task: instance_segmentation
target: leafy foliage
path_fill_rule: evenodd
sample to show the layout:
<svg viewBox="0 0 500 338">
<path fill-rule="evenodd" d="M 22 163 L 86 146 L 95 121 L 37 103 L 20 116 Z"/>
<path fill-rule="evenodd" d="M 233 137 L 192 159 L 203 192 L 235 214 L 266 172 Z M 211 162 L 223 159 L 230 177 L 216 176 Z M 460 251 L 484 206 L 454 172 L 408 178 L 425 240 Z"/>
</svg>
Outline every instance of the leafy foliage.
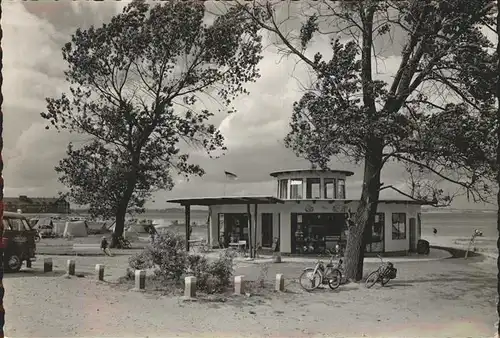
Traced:
<svg viewBox="0 0 500 338">
<path fill-rule="evenodd" d="M 491 191 L 484 189 L 486 169 L 478 163 L 484 163 L 486 150 L 491 151 L 495 141 L 491 132 L 492 125 L 485 122 L 484 112 L 489 111 L 494 103 L 493 89 L 496 55 L 488 52 L 493 46 L 480 29 L 482 24 L 489 21 L 488 15 L 492 13 L 492 1 L 482 0 L 470 5 L 469 1 L 409 1 L 405 2 L 383 1 L 355 1 L 334 6 L 312 6 L 305 17 L 295 48 L 293 35 L 279 30 L 274 21 L 275 8 L 266 2 L 264 20 L 255 15 L 252 19 L 278 35 L 291 53 L 299 57 L 315 71 L 316 80 L 300 100 L 294 104 L 290 131 L 284 142 L 300 156 L 324 168 L 328 167 L 330 160 L 336 156 L 347 156 L 357 163 L 367 160 L 366 155 L 381 152 L 377 170 L 381 170 L 386 162 L 395 160 L 426 174 L 427 179 L 442 179 L 456 183 L 476 200 L 485 200 Z M 377 55 L 364 49 L 376 49 L 375 37 L 397 31 L 407 35 L 401 51 L 401 63 L 391 83 L 376 78 L 371 63 L 379 60 Z M 314 35 L 330 34 L 332 58 L 326 59 L 320 52 L 309 58 L 301 52 Z M 450 195 L 439 194 L 439 188 L 422 191 L 415 190 L 415 182 L 411 182 L 415 194 L 405 194 L 427 204 L 438 205 L 451 203 Z M 346 34 L 346 30 L 324 32 L 320 29 L 335 22 L 335 26 L 350 27 L 351 39 L 344 43 L 339 42 L 338 34 Z M 457 103 L 447 103 L 444 94 Z M 451 141 L 453 146 L 446 147 Z"/>
<path fill-rule="evenodd" d="M 189 270 L 197 279 L 197 288 L 201 291 L 211 294 L 216 293 L 220 293 L 226 290 L 231 284 L 234 269 L 233 268 L 233 257 L 227 251 L 223 251 L 215 261 L 209 262 L 204 256 L 198 255 L 191 255 L 188 257 L 189 263 Z"/>
<path fill-rule="evenodd" d="M 165 232 L 160 235 L 156 236 L 151 245 L 147 247 L 140 253 L 134 255 L 129 258 L 130 276 L 133 270 L 141 270 L 154 268 L 155 275 L 162 283 L 167 284 L 172 281 L 177 283 L 180 282 L 182 277 L 188 275 L 194 275 L 197 279 L 197 288 L 201 291 L 209 293 L 219 293 L 224 291 L 230 285 L 233 274 L 233 257 L 230 252 L 223 251 L 216 260 L 209 262 L 205 256 L 193 254 L 189 255 L 185 250 L 184 243 L 185 239 L 183 236 L 170 232 Z"/>
<path fill-rule="evenodd" d="M 270 1 L 252 6 L 241 4 L 236 7 L 245 9 L 250 21 L 256 22 L 264 29 L 274 34 L 278 41 L 278 50 L 301 60 L 315 73 L 315 81 L 299 101 L 294 104 L 290 132 L 285 139 L 286 145 L 298 155 L 326 169 L 332 157 L 341 156 L 350 158 L 357 163 L 364 161 L 364 174 L 361 198 L 346 249 L 346 272 L 349 279 L 361 280 L 364 250 L 363 235 L 374 221 L 380 191 L 390 188 L 422 203 L 436 206 L 449 205 L 455 195 L 446 194 L 435 182 L 442 180 L 454 183 L 475 200 L 486 200 L 491 191 L 487 183 L 489 170 L 484 164 L 491 160 L 491 150 L 496 141 L 491 132 L 497 128 L 484 117 L 492 110 L 496 55 L 491 55 L 488 51 L 492 46 L 481 30 L 483 24 L 490 24 L 495 1 L 490 0 L 468 1 L 464 0 L 428 1 L 384 1 L 359 0 L 328 3 L 324 2 L 307 3 L 297 19 L 304 20 L 301 30 L 285 31 L 285 22 L 276 18 L 282 15 L 281 4 L 274 5 Z M 380 49 L 376 46 L 386 40 L 391 41 L 395 32 L 403 37 L 402 50 L 390 53 L 400 57 L 400 64 L 390 82 L 379 79 L 373 68 L 380 60 Z M 381 182 L 381 172 L 388 161 L 399 161 L 409 170 L 408 192 Z M 311 58 L 304 50 L 317 35 L 325 35 L 331 42 L 331 58 L 318 52 Z M 393 50 L 399 44 L 391 43 Z"/>
<path fill-rule="evenodd" d="M 66 158 L 62 160 L 57 168 L 61 182 L 69 188 L 69 195 L 77 204 L 89 204 L 94 216 L 116 215 L 118 236 L 123 230 L 123 221 L 126 210 L 141 211 L 151 192 L 157 189 L 171 189 L 173 185 L 172 174 L 176 172 L 183 175 L 203 175 L 205 171 L 199 166 L 189 162 L 188 154 L 182 152 L 182 144 L 195 145 L 210 154 L 217 149 L 223 149 L 223 138 L 214 125 L 206 123 L 214 113 L 201 107 L 203 97 L 217 97 L 224 106 L 229 107 L 236 96 L 247 92 L 243 85 L 259 77 L 257 66 L 262 47 L 257 25 L 241 19 L 241 11 L 234 9 L 215 19 L 211 25 L 204 24 L 205 8 L 202 2 L 170 1 L 152 6 L 141 0 L 135 0 L 126 6 L 122 12 L 98 28 L 78 29 L 62 50 L 63 58 L 69 64 L 65 74 L 71 90 L 58 98 L 47 98 L 47 110 L 40 115 L 55 128 L 90 136 L 90 141 L 79 149 L 69 146 Z"/>
</svg>

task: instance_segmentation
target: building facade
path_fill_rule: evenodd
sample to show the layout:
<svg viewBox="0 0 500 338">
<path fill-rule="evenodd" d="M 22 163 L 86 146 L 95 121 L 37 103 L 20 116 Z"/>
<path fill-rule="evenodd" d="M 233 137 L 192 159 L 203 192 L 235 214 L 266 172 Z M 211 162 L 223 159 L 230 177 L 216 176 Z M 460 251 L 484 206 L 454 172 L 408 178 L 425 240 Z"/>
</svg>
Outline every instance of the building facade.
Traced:
<svg viewBox="0 0 500 338">
<path fill-rule="evenodd" d="M 9 197 L 4 197 L 4 207 L 6 211 L 17 212 L 17 210 L 21 210 L 24 213 L 45 213 L 66 214 L 70 214 L 70 203 L 62 198 L 29 197 L 24 195 L 22 195 L 17 198 Z"/>
<path fill-rule="evenodd" d="M 210 198 L 210 203 L 195 202 L 209 206 L 210 216 L 208 236 L 210 242 L 214 247 L 241 240 L 249 241 L 249 236 L 254 247 L 271 248 L 274 238 L 279 238 L 280 252 L 293 254 L 304 253 L 318 253 L 333 248 L 338 244 L 342 246 L 346 244 L 349 233 L 349 217 L 356 211 L 359 201 L 348 199 L 346 195 L 346 180 L 353 172 L 338 170 L 313 170 L 290 170 L 270 173 L 276 180 L 276 197 L 261 197 L 262 204 L 255 200 L 250 203 L 251 196 Z M 392 253 L 403 254 L 415 249 L 421 233 L 421 204 L 408 200 L 379 200 L 375 221 L 371 228 L 371 236 L 367 236 L 366 251 L 370 253 Z M 188 205 L 189 199 L 170 201 Z M 246 199 L 250 200 L 247 205 L 241 202 Z"/>
</svg>

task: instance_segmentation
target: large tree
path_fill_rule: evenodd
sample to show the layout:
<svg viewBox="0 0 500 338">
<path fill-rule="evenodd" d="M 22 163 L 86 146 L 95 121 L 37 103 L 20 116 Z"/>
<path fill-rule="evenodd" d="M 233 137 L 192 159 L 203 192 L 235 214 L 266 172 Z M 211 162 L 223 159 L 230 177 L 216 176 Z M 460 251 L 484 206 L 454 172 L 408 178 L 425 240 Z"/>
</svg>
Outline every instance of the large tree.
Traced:
<svg viewBox="0 0 500 338">
<path fill-rule="evenodd" d="M 214 113 L 207 110 L 203 99 L 216 99 L 222 107 L 229 107 L 235 96 L 246 91 L 243 84 L 258 78 L 258 64 L 262 47 L 257 24 L 242 19 L 241 10 L 235 8 L 216 18 L 207 17 L 204 4 L 198 1 L 171 1 L 151 6 L 144 2 L 136 0 L 126 6 L 122 12 L 98 28 L 78 29 L 62 50 L 63 58 L 69 64 L 65 74 L 71 90 L 58 98 L 47 98 L 47 111 L 40 114 L 59 130 L 64 129 L 88 136 L 88 142 L 78 149 L 70 144 L 67 154 L 56 169 L 62 182 L 69 188 L 69 194 L 75 203 L 89 205 L 94 215 L 107 216 L 112 213 L 117 221 L 111 245 L 116 245 L 116 238 L 123 234 L 126 211 L 132 208 L 141 208 L 153 189 L 171 189 L 172 183 L 171 174 L 200 175 L 204 173 L 202 168 L 188 161 L 188 155 L 181 151 L 183 144 L 191 144 L 210 152 L 223 148 L 223 137 L 213 125 L 206 122 Z"/>
<path fill-rule="evenodd" d="M 481 88 L 476 86 L 471 75 L 483 72 L 486 66 L 481 63 L 490 57 L 485 50 L 492 46 L 478 27 L 493 8 L 493 0 L 468 1 L 464 0 L 436 1 L 427 0 L 395 1 L 358 0 L 333 2 L 325 1 L 301 3 L 306 7 L 294 21 L 303 21 L 300 29 L 294 29 L 288 18 L 280 20 L 282 5 L 267 2 L 250 5 L 242 3 L 236 7 L 246 9 L 249 18 L 276 37 L 280 51 L 301 61 L 310 67 L 316 77 L 314 83 L 294 106 L 290 132 L 286 139 L 286 145 L 302 156 L 326 169 L 333 156 L 343 155 L 364 164 L 363 182 L 360 202 L 354 217 L 354 225 L 350 230 L 346 251 L 346 274 L 350 280 L 362 279 L 365 239 L 374 220 L 380 193 L 383 189 L 393 189 L 424 203 L 437 206 L 449 204 L 454 197 L 435 184 L 436 179 L 455 183 L 474 200 L 481 199 L 491 191 L 485 183 L 485 167 L 463 152 L 458 156 L 445 140 L 452 138 L 459 149 L 468 149 L 470 139 L 453 134 L 454 130 L 469 126 L 456 127 L 461 117 L 478 115 L 482 106 Z M 376 66 L 381 57 L 377 41 L 393 42 L 394 34 L 402 37 L 401 50 L 394 42 L 391 47 L 400 61 L 391 81 L 378 80 Z M 399 162 L 407 168 L 412 179 L 408 190 L 381 183 L 381 171 L 391 161 Z M 318 36 L 327 37 L 331 42 L 331 58 L 318 53 L 311 57 L 307 53 L 308 45 Z M 436 123 L 444 121 L 452 128 L 443 131 Z M 468 128 L 479 134 L 485 131 Z"/>
</svg>

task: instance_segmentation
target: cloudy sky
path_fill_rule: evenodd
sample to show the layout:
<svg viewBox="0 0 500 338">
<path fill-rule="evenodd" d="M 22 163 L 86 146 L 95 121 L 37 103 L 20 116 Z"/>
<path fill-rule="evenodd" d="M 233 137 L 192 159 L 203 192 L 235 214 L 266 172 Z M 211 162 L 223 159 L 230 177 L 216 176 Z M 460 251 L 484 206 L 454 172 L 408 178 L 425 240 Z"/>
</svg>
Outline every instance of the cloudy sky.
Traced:
<svg viewBox="0 0 500 338">
<path fill-rule="evenodd" d="M 62 59 L 61 48 L 77 28 L 101 24 L 122 9 L 123 2 L 44 2 L 3 2 L 2 26 L 4 31 L 2 45 L 4 52 L 4 151 L 6 196 L 16 196 L 23 194 L 33 196 L 49 196 L 57 194 L 61 189 L 53 168 L 64 155 L 67 143 L 74 138 L 70 135 L 44 130 L 45 122 L 39 115 L 45 108 L 45 97 L 56 97 L 66 88 L 63 73 L 66 66 Z M 299 99 L 303 93 L 300 84 L 306 84 L 309 78 L 307 70 L 296 63 L 294 59 L 284 59 L 271 48 L 267 48 L 260 66 L 262 77 L 256 83 L 248 86 L 251 95 L 239 99 L 236 103 L 237 113 L 230 115 L 217 115 L 212 122 L 218 125 L 225 138 L 228 149 L 226 155 L 216 160 L 208 159 L 193 151 L 192 159 L 203 166 L 207 173 L 203 178 L 192 179 L 187 182 L 180 180 L 171 192 L 158 192 L 149 206 L 156 208 L 171 207 L 165 202 L 168 198 L 223 195 L 224 189 L 224 170 L 238 174 L 239 180 L 226 184 L 226 194 L 231 195 L 244 195 L 248 194 L 275 195 L 275 181 L 268 175 L 271 171 L 294 168 L 308 168 L 309 164 L 284 147 L 282 140 L 288 131 L 293 102 Z M 360 168 L 338 160 L 331 168 L 354 170 L 355 174 L 348 182 L 348 198 L 358 198 L 362 176 Z M 383 64 L 379 65 L 379 77 L 389 80 L 399 63 L 399 55 L 392 55 L 388 47 Z M 383 182 L 396 184 L 402 180 L 403 170 L 392 164 L 383 171 Z M 458 198 L 453 206 L 460 208 L 484 208 L 489 206 L 470 204 L 464 198 Z M 328 41 L 317 40 L 309 52 L 328 51 Z M 385 191 L 381 197 L 393 198 L 398 196 Z"/>
</svg>

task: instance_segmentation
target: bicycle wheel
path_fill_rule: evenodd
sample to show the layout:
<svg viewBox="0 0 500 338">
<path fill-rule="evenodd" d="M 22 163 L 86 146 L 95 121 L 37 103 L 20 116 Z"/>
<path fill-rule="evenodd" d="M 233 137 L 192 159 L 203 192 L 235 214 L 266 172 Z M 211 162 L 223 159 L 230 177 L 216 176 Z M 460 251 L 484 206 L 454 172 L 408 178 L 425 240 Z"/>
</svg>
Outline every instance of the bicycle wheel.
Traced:
<svg viewBox="0 0 500 338">
<path fill-rule="evenodd" d="M 384 273 L 384 275 L 380 278 L 380 282 L 382 286 L 386 285 L 391 279 L 388 275 L 388 273 Z"/>
<path fill-rule="evenodd" d="M 312 291 L 317 288 L 318 288 L 322 281 L 322 279 L 320 274 L 317 270 L 315 274 L 314 272 L 315 268 L 306 268 L 302 273 L 299 278 L 299 282 L 302 288 L 307 291 Z"/>
<path fill-rule="evenodd" d="M 365 282 L 365 286 L 368 288 L 370 288 L 374 285 L 379 281 L 379 272 L 377 271 L 372 271 L 368 276 Z"/>
<path fill-rule="evenodd" d="M 327 278 L 329 287 L 333 290 L 339 287 L 341 283 L 342 279 L 342 274 L 340 270 L 338 269 L 334 269 L 328 274 Z"/>
</svg>

